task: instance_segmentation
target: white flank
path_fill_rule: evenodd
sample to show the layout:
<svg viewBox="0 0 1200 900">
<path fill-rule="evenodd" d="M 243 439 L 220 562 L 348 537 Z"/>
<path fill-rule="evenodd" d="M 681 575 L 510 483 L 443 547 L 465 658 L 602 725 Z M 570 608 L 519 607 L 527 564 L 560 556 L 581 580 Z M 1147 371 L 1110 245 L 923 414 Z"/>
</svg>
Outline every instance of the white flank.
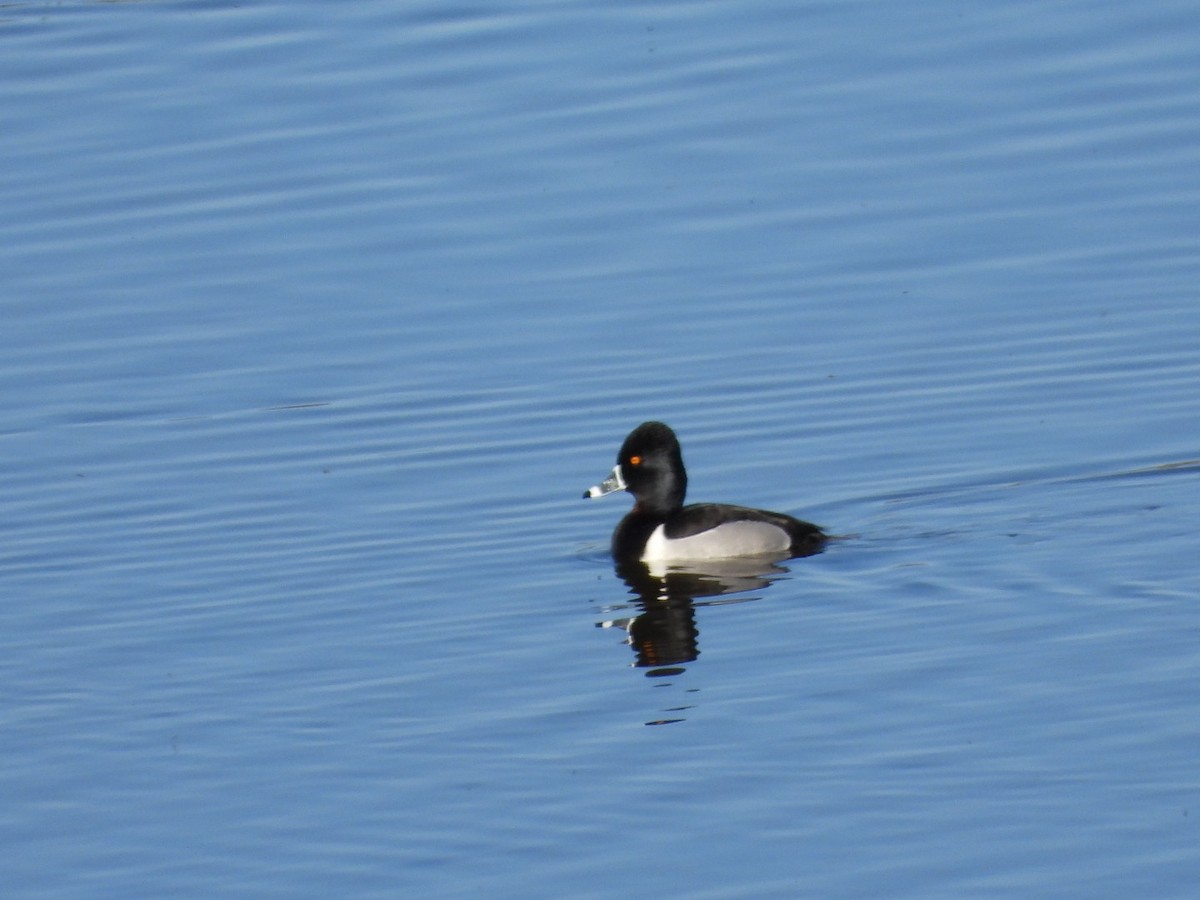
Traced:
<svg viewBox="0 0 1200 900">
<path fill-rule="evenodd" d="M 768 523 L 753 521 L 726 522 L 710 530 L 684 538 L 669 539 L 664 536 L 664 527 L 660 525 L 649 537 L 641 559 L 646 562 L 655 561 L 711 559 L 751 556 L 787 552 L 790 548 L 790 539 L 787 533 L 778 527 Z"/>
</svg>

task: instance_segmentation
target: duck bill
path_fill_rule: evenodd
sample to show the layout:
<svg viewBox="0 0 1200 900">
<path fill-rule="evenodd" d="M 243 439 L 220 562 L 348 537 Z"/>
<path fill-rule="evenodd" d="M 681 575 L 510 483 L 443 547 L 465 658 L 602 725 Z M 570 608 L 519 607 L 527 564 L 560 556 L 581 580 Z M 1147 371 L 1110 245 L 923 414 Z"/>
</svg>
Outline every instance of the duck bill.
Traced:
<svg viewBox="0 0 1200 900">
<path fill-rule="evenodd" d="M 626 484 L 622 476 L 619 465 L 615 466 L 611 475 L 598 485 L 593 486 L 584 493 L 584 498 L 597 498 L 608 494 L 626 489 Z"/>
</svg>

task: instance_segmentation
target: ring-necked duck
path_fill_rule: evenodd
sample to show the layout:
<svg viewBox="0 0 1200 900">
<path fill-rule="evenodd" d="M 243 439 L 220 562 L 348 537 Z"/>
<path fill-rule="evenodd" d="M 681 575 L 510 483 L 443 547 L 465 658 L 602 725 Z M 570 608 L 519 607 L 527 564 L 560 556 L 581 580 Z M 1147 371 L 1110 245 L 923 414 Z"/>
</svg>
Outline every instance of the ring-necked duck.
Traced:
<svg viewBox="0 0 1200 900">
<path fill-rule="evenodd" d="M 698 560 L 764 555 L 797 557 L 819 553 L 827 538 L 819 527 L 780 513 L 725 504 L 706 503 L 683 505 L 688 480 L 675 432 L 661 422 L 645 422 L 628 435 L 619 452 L 617 464 L 608 478 L 584 493 L 584 498 L 601 496 L 624 489 L 635 495 L 635 506 L 616 527 L 612 540 L 612 556 L 619 561 Z"/>
</svg>

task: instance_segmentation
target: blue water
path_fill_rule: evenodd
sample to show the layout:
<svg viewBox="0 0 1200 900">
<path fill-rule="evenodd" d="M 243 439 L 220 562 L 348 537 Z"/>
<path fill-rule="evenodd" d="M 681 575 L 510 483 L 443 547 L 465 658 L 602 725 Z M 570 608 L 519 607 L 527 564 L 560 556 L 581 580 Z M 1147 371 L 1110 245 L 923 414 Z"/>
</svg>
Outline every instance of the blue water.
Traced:
<svg viewBox="0 0 1200 900">
<path fill-rule="evenodd" d="M 1158 0 L 1138 5 L 619 4 L 15 3 L 0 11 L 0 711 L 0 827 L 6 897 L 1191 897 L 1200 871 L 1198 523 L 1200 519 L 1200 37 L 1190 3 Z M 843 536 L 821 555 L 694 585 L 627 585 L 607 558 L 608 536 L 629 500 L 581 501 L 631 428 L 648 417 L 669 421 L 682 438 L 694 498 L 786 509 Z"/>
</svg>

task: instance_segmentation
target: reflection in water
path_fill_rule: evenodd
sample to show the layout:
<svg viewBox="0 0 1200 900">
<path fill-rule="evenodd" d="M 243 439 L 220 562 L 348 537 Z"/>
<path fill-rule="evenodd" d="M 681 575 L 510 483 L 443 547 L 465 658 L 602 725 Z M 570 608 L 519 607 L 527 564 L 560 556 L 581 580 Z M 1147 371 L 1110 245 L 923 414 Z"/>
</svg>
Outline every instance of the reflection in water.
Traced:
<svg viewBox="0 0 1200 900">
<path fill-rule="evenodd" d="M 745 602 L 758 599 L 745 593 L 762 589 L 789 570 L 777 564 L 784 558 L 759 558 L 704 561 L 702 570 L 694 566 L 635 563 L 617 564 L 616 570 L 637 598 L 632 605 L 639 611 L 633 616 L 599 622 L 596 627 L 625 629 L 635 656 L 635 666 L 646 670 L 646 676 L 660 678 L 679 675 L 685 671 L 685 665 L 699 657 L 699 630 L 696 623 L 696 607 Z M 669 724 L 684 721 L 679 715 L 648 721 L 647 725 Z M 692 707 L 678 706 L 664 710 L 670 713 L 681 713 Z"/>
<path fill-rule="evenodd" d="M 701 599 L 743 593 L 764 588 L 788 570 L 778 565 L 782 558 L 760 558 L 705 561 L 702 569 L 695 566 L 647 564 L 640 562 L 617 564 L 616 571 L 637 598 L 638 615 L 597 623 L 599 628 L 620 627 L 626 630 L 636 658 L 634 665 L 646 669 L 647 677 L 660 677 L 680 674 L 685 670 L 681 664 L 695 660 L 699 654 L 695 607 L 699 605 L 750 601 L 756 597 L 743 597 L 705 601 Z"/>
</svg>

